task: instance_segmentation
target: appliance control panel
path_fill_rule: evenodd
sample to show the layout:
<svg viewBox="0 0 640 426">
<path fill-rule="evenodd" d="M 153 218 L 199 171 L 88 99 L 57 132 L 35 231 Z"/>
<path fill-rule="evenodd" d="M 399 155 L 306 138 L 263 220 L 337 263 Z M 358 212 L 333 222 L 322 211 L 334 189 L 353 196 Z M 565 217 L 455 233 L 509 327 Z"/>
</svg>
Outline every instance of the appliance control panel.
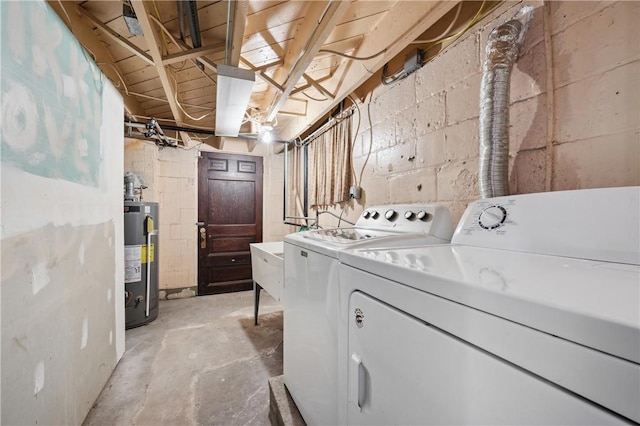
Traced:
<svg viewBox="0 0 640 426">
<path fill-rule="evenodd" d="M 640 187 L 623 187 L 551 192 L 517 195 L 478 200 L 469 205 L 457 227 L 451 243 L 458 244 L 606 261 L 640 265 Z"/>
<path fill-rule="evenodd" d="M 385 205 L 366 208 L 362 213 L 355 226 L 358 228 L 389 230 L 400 232 L 422 232 L 430 234 L 446 240 L 450 239 L 453 232 L 453 227 L 449 210 L 443 206 L 424 204 L 404 204 L 400 205 Z"/>
</svg>

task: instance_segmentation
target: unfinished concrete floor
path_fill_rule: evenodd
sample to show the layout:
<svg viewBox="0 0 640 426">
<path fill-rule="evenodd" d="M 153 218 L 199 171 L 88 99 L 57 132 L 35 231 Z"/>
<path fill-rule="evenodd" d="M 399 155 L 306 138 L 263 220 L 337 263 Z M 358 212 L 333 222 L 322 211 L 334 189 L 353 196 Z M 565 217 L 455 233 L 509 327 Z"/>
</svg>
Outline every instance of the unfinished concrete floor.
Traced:
<svg viewBox="0 0 640 426">
<path fill-rule="evenodd" d="M 150 324 L 126 331 L 126 352 L 85 420 L 85 425 L 269 425 L 269 394 L 268 379 L 282 374 L 282 307 L 265 292 L 261 293 L 259 325 L 253 325 L 253 291 L 183 299 L 161 301 L 158 319 Z"/>
</svg>

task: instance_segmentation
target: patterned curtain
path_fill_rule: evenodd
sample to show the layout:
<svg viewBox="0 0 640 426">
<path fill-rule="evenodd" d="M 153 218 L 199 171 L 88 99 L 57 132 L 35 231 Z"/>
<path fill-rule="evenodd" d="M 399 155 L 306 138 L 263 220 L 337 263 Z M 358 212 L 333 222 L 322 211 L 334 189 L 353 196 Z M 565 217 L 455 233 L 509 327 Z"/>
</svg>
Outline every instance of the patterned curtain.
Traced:
<svg viewBox="0 0 640 426">
<path fill-rule="evenodd" d="M 331 127 L 310 141 L 309 148 L 309 203 L 312 209 L 325 209 L 331 206 L 348 200 L 349 189 L 352 183 L 352 165 L 351 160 L 352 138 L 352 120 L 353 114 L 348 114 L 348 116 L 337 120 Z"/>
</svg>

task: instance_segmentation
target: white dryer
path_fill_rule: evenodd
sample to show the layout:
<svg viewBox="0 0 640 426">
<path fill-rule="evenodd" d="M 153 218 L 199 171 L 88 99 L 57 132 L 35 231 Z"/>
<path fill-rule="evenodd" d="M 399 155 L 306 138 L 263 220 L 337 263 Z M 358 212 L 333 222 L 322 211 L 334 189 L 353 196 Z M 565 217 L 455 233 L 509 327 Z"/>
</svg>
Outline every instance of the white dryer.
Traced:
<svg viewBox="0 0 640 426">
<path fill-rule="evenodd" d="M 640 421 L 640 187 L 629 187 L 519 195 L 477 201 L 468 207 L 449 245 L 387 249 L 358 249 L 341 255 L 340 278 L 341 316 L 339 330 L 340 424 L 622 424 Z"/>
<path fill-rule="evenodd" d="M 284 252 L 285 264 L 283 299 L 284 319 L 284 377 L 285 383 L 305 421 L 309 424 L 333 425 L 338 423 L 338 328 L 338 276 L 339 254 L 360 247 L 398 247 L 410 245 L 444 244 L 449 242 L 453 233 L 453 227 L 448 209 L 442 206 L 426 205 L 388 205 L 369 208 L 364 211 L 354 227 L 311 230 L 285 236 Z"/>
</svg>

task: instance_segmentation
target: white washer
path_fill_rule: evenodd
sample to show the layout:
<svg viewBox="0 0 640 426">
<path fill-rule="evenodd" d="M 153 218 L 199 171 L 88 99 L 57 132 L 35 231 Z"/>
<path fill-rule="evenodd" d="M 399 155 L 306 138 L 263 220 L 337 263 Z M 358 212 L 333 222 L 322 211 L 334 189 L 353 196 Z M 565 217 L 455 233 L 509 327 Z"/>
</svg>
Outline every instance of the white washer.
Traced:
<svg viewBox="0 0 640 426">
<path fill-rule="evenodd" d="M 341 316 L 339 330 L 340 424 L 613 424 L 640 422 L 640 187 L 630 187 L 520 195 L 477 201 L 468 207 L 449 245 L 388 249 L 360 249 L 341 254 L 340 279 Z"/>
<path fill-rule="evenodd" d="M 285 266 L 283 299 L 284 317 L 284 377 L 285 383 L 305 421 L 309 424 L 333 425 L 338 423 L 338 351 L 338 254 L 359 247 L 397 247 L 415 244 L 442 244 L 450 242 L 453 229 L 449 211 L 442 206 L 424 205 L 391 205 L 370 208 L 364 211 L 353 228 L 336 228 L 307 231 L 286 236 L 284 246 Z"/>
</svg>

